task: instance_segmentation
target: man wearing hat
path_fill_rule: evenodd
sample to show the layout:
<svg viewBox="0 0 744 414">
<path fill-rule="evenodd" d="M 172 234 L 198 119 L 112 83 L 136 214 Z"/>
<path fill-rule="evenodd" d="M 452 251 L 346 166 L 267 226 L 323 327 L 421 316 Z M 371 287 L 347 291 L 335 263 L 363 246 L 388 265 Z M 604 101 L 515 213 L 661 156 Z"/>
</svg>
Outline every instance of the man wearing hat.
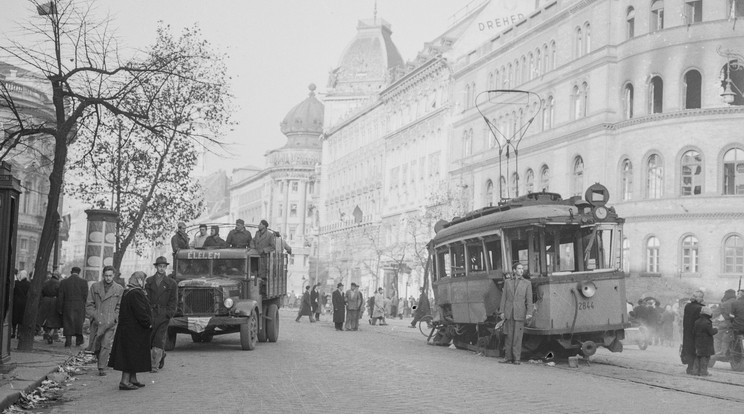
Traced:
<svg viewBox="0 0 744 414">
<path fill-rule="evenodd" d="M 231 230 L 228 235 L 226 241 L 229 246 L 235 248 L 244 248 L 249 247 L 252 239 L 251 234 L 245 227 L 245 223 L 243 219 L 237 219 L 235 229 Z"/>
<path fill-rule="evenodd" d="M 708 364 L 711 355 L 715 354 L 714 347 L 714 335 L 719 331 L 712 326 L 711 316 L 712 312 L 711 308 L 707 306 L 703 306 L 700 310 L 700 315 L 694 324 L 693 330 L 695 346 L 695 358 L 693 366 L 693 375 L 704 376 L 709 376 L 708 369 Z"/>
<path fill-rule="evenodd" d="M 215 225 L 211 229 L 211 235 L 207 237 L 203 245 L 204 248 L 222 248 L 227 246 L 226 241 L 222 239 L 219 235 L 219 226 Z"/>
<path fill-rule="evenodd" d="M 71 347 L 71 339 L 74 335 L 76 339 L 76 346 L 80 346 L 84 343 L 83 328 L 86 312 L 86 303 L 88 292 L 88 285 L 86 281 L 79 276 L 81 269 L 78 267 L 72 267 L 70 276 L 60 282 L 57 305 L 58 311 L 62 316 L 63 330 L 65 338 L 65 347 Z"/>
<path fill-rule="evenodd" d="M 177 285 L 175 281 L 166 275 L 166 270 L 169 264 L 166 258 L 162 256 L 157 258 L 154 264 L 156 268 L 156 273 L 152 276 L 148 277 L 145 284 L 145 290 L 150 303 L 152 314 L 151 355 L 152 372 L 156 372 L 164 367 L 165 353 L 164 349 L 165 345 L 167 331 L 170 319 L 174 316 L 177 304 Z"/>
<path fill-rule="evenodd" d="M 183 249 L 188 249 L 189 245 L 189 238 L 186 232 L 186 225 L 184 222 L 178 221 L 178 228 L 176 234 L 171 238 L 171 242 L 172 248 L 174 254 Z"/>
<path fill-rule="evenodd" d="M 361 292 L 358 291 L 358 285 L 352 281 L 351 285 L 351 289 L 347 291 L 345 295 L 346 309 L 346 317 L 345 330 L 350 330 L 357 331 L 358 329 L 360 314 L 363 304 L 363 298 Z"/>
<path fill-rule="evenodd" d="M 207 238 L 209 237 L 207 225 L 205 224 L 199 224 L 199 233 L 195 235 L 194 239 L 192 240 L 190 244 L 192 248 L 202 248 Z"/>
<path fill-rule="evenodd" d="M 343 283 L 337 283 L 337 289 L 332 293 L 333 316 L 333 320 L 335 327 L 336 331 L 343 331 L 343 326 L 345 318 L 345 303 L 343 287 L 344 287 Z"/>
</svg>

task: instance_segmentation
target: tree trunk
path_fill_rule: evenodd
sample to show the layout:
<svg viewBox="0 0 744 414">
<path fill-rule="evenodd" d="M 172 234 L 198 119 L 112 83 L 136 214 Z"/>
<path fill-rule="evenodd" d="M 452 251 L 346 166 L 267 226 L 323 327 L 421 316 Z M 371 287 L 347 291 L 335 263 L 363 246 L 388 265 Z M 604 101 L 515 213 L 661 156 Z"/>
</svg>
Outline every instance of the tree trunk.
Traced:
<svg viewBox="0 0 744 414">
<path fill-rule="evenodd" d="M 20 331 L 18 346 L 18 350 L 33 350 L 34 335 L 36 330 L 36 321 L 42 287 L 45 281 L 50 256 L 57 236 L 56 232 L 57 226 L 56 220 L 60 197 L 63 185 L 63 178 L 67 154 L 67 133 L 57 133 L 61 136 L 55 137 L 55 150 L 53 168 L 49 176 L 50 184 L 47 207 L 37 255 L 34 266 L 34 274 L 28 294 L 27 304 L 24 313 L 23 324 Z"/>
</svg>

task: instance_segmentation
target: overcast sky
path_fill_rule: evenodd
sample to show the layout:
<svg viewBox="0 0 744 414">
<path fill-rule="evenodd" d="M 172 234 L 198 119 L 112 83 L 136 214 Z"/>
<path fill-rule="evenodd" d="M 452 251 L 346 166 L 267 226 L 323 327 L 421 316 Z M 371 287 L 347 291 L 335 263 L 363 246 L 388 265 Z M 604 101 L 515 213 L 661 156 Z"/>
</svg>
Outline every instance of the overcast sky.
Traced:
<svg viewBox="0 0 744 414">
<path fill-rule="evenodd" d="M 241 123 L 225 140 L 239 144 L 234 147 L 235 157 L 209 169 L 225 169 L 229 175 L 233 168 L 247 165 L 264 166 L 263 155 L 266 151 L 284 145 L 285 139 L 278 125 L 292 107 L 307 97 L 309 83 L 315 83 L 322 94 L 325 90 L 329 70 L 336 65 L 344 48 L 355 35 L 357 20 L 373 18 L 375 0 L 117 0 L 95 0 L 96 10 L 101 14 L 109 13 L 123 45 L 129 50 L 140 49 L 153 42 L 157 23 L 160 19 L 178 29 L 198 23 L 207 39 L 230 56 L 228 64 L 233 80 L 233 93 L 239 106 L 236 119 Z M 480 0 L 377 0 L 377 15 L 392 24 L 392 38 L 404 60 L 412 60 L 425 43 L 440 34 L 452 23 L 452 16 L 470 4 L 470 8 L 478 4 Z M 17 24 L 27 20 L 28 0 L 3 0 L 0 18 L 0 37 L 18 36 Z"/>
</svg>

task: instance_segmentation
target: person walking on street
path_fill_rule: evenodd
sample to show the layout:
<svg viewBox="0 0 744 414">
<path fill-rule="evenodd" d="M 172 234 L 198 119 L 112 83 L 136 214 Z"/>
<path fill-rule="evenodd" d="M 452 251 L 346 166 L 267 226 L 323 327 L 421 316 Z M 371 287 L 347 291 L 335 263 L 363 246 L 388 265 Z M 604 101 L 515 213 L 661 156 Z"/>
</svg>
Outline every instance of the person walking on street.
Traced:
<svg viewBox="0 0 744 414">
<path fill-rule="evenodd" d="M 61 315 L 57 311 L 57 301 L 60 287 L 59 276 L 56 272 L 53 273 L 49 272 L 50 278 L 44 282 L 42 288 L 39 313 L 38 317 L 39 325 L 43 327 L 44 331 L 44 338 L 48 344 L 52 344 L 54 340 L 58 340 L 58 335 L 57 330 L 62 327 Z"/>
<path fill-rule="evenodd" d="M 383 288 L 380 286 L 374 296 L 374 304 L 373 311 L 371 315 L 371 324 L 376 325 L 377 321 L 380 320 L 380 326 L 387 325 L 385 321 L 385 299 L 383 293 Z"/>
<path fill-rule="evenodd" d="M 63 329 L 65 340 L 64 347 L 71 347 L 71 339 L 74 335 L 76 339 L 76 346 L 81 346 L 84 342 L 83 331 L 86 309 L 86 303 L 88 291 L 88 286 L 86 281 L 79 277 L 80 267 L 72 267 L 70 276 L 60 282 L 57 305 L 58 311 L 62 315 Z"/>
<path fill-rule="evenodd" d="M 694 327 L 696 320 L 700 317 L 700 312 L 703 306 L 704 296 L 703 292 L 698 290 L 692 294 L 691 302 L 686 305 L 684 309 L 683 324 L 683 337 L 682 352 L 681 356 L 683 364 L 687 364 L 686 374 L 695 375 L 694 370 L 694 363 L 696 358 L 695 343 Z"/>
<path fill-rule="evenodd" d="M 357 331 L 359 323 L 360 313 L 364 304 L 362 293 L 358 291 L 358 285 L 352 281 L 351 285 L 351 289 L 347 291 L 345 295 L 346 309 L 346 316 L 345 329 L 348 331 Z"/>
<path fill-rule="evenodd" d="M 319 322 L 320 312 L 320 294 L 318 288 L 321 284 L 317 284 L 312 287 L 310 295 L 311 303 L 311 311 L 314 315 L 315 320 Z"/>
<path fill-rule="evenodd" d="M 711 376 L 708 372 L 708 364 L 711 355 L 715 354 L 713 337 L 717 333 L 717 329 L 713 327 L 711 319 L 712 313 L 711 307 L 703 306 L 700 310 L 700 317 L 695 321 L 693 329 L 696 356 L 693 368 L 693 375 L 704 376 Z"/>
<path fill-rule="evenodd" d="M 345 319 L 345 299 L 343 289 L 344 285 L 341 283 L 337 283 L 337 289 L 332 293 L 333 320 L 335 327 L 336 331 L 343 331 L 343 326 Z"/>
<path fill-rule="evenodd" d="M 505 344 L 505 359 L 500 363 L 507 363 L 520 364 L 523 332 L 525 323 L 530 321 L 532 317 L 533 306 L 532 301 L 532 286 L 530 281 L 523 278 L 524 272 L 523 264 L 515 263 L 512 268 L 512 277 L 506 280 L 504 284 L 499 310 L 499 317 L 504 320 L 504 331 L 506 335 Z"/>
<path fill-rule="evenodd" d="M 415 328 L 417 323 L 425 316 L 429 315 L 431 311 L 428 296 L 424 288 L 420 288 L 420 296 L 414 310 L 414 317 L 409 327 L 411 328 Z"/>
<path fill-rule="evenodd" d="M 17 274 L 17 278 L 13 290 L 13 305 L 12 328 L 11 338 L 15 338 L 18 332 L 18 327 L 22 326 L 28 294 L 30 287 L 30 282 L 28 279 L 26 270 L 22 270 Z"/>
<path fill-rule="evenodd" d="M 136 271 L 130 278 L 126 290 L 122 293 L 118 318 L 118 327 L 115 333 L 108 366 L 123 373 L 119 384 L 119 390 L 135 390 L 146 385 L 139 382 L 136 373 L 152 371 L 150 342 L 152 325 L 152 315 L 147 296 L 143 288 L 146 276 L 144 272 Z"/>
<path fill-rule="evenodd" d="M 151 372 L 156 372 L 164 367 L 164 362 L 166 355 L 164 349 L 169 322 L 175 313 L 177 304 L 177 283 L 171 278 L 166 275 L 166 270 L 169 264 L 165 257 L 159 256 L 154 264 L 156 268 L 156 273 L 148 278 L 145 283 L 145 291 L 149 300 L 152 313 L 151 352 Z"/>
<path fill-rule="evenodd" d="M 302 316 L 309 316 L 310 323 L 314 323 L 315 321 L 313 318 L 311 303 L 310 287 L 309 285 L 305 287 L 305 292 L 303 293 L 301 303 L 298 312 L 297 317 L 295 321 L 299 323 Z"/>
<path fill-rule="evenodd" d="M 189 248 L 189 238 L 186 232 L 187 225 L 183 222 L 178 222 L 177 227 L 178 227 L 177 231 L 171 239 L 171 243 L 172 249 L 174 254 L 180 250 Z"/>
<path fill-rule="evenodd" d="M 105 370 L 107 366 L 113 340 L 117 327 L 120 304 L 124 288 L 114 282 L 115 269 L 111 266 L 105 266 L 103 272 L 103 281 L 96 282 L 91 285 L 86 305 L 86 314 L 90 318 L 91 330 L 89 342 L 93 344 L 89 348 L 97 358 L 97 364 L 100 376 L 105 376 Z"/>
</svg>

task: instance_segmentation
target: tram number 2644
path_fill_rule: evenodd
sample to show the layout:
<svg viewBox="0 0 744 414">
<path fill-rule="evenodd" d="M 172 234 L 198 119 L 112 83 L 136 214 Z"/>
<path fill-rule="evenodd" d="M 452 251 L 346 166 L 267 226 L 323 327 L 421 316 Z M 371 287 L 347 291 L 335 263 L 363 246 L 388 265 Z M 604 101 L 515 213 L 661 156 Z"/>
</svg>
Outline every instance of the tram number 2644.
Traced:
<svg viewBox="0 0 744 414">
<path fill-rule="evenodd" d="M 582 301 L 578 302 L 578 309 L 581 310 L 589 310 L 594 309 L 594 302 L 592 301 Z"/>
</svg>

